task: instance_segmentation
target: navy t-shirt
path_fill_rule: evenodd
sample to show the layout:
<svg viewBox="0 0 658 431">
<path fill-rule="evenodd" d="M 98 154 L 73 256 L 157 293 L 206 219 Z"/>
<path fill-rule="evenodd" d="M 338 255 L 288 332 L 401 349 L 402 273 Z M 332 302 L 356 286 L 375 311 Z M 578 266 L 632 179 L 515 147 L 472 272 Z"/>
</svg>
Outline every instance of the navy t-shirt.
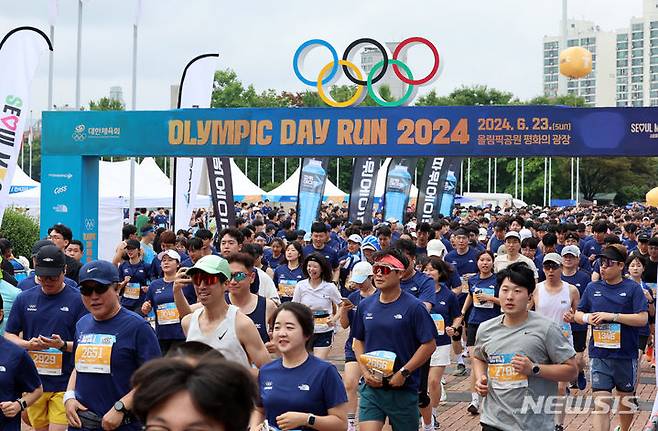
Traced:
<svg viewBox="0 0 658 431">
<path fill-rule="evenodd" d="M 174 302 L 173 289 L 173 282 L 165 282 L 163 277 L 152 281 L 146 294 L 145 300 L 150 302 L 154 313 L 156 317 L 155 324 L 155 328 L 158 340 L 185 340 L 185 335 L 181 327 L 179 314 Z M 193 284 L 189 284 L 183 287 L 183 293 L 189 304 L 194 304 L 197 300 Z"/>
<path fill-rule="evenodd" d="M 447 262 L 453 265 L 457 270 L 460 276 L 471 273 L 478 273 L 477 262 L 477 258 L 478 252 L 470 246 L 465 254 L 461 255 L 455 250 L 447 254 L 444 259 Z"/>
<path fill-rule="evenodd" d="M 273 257 L 272 249 L 265 249 L 263 252 L 263 256 L 262 260 L 266 263 L 268 267 L 274 270 L 280 265 L 284 263 L 285 256 L 282 251 L 278 257 Z"/>
<path fill-rule="evenodd" d="M 141 365 L 150 360 L 161 356 L 158 340 L 151 326 L 140 316 L 122 307 L 117 314 L 110 319 L 102 321 L 95 320 L 92 315 L 85 315 L 76 325 L 75 365 L 77 373 L 75 389 L 78 401 L 94 413 L 102 417 L 113 407 L 114 403 L 131 390 L 130 380 L 132 375 Z M 141 430 L 141 425 L 138 421 L 118 428 L 120 430 Z"/>
<path fill-rule="evenodd" d="M 381 351 L 388 351 L 396 354 L 394 369 L 395 372 L 408 362 L 422 344 L 435 340 L 438 336 L 435 324 L 423 304 L 410 294 L 402 291 L 400 296 L 396 301 L 389 303 L 380 302 L 380 291 L 360 302 L 356 317 L 353 322 L 352 335 L 364 343 L 364 352 Z M 405 381 L 403 388 L 416 392 L 419 386 L 420 374 L 417 368 Z"/>
<path fill-rule="evenodd" d="M 140 261 L 136 264 L 132 264 L 128 261 L 124 261 L 119 266 L 120 281 L 123 281 L 124 277 L 129 276 L 130 279 L 124 290 L 124 292 L 121 298 L 121 305 L 132 310 L 138 309 L 144 301 L 146 294 L 140 288 L 139 293 L 139 298 L 133 299 L 127 297 L 129 288 L 135 289 L 138 283 L 140 287 L 148 285 L 149 277 L 149 270 L 150 266 L 143 261 Z M 130 287 L 132 283 L 134 286 Z"/>
<path fill-rule="evenodd" d="M 347 395 L 341 378 L 334 365 L 309 354 L 306 361 L 297 367 L 291 368 L 284 367 L 280 358 L 263 366 L 259 371 L 258 380 L 261 403 L 265 411 L 265 415 L 271 427 L 277 425 L 276 417 L 291 411 L 312 414 L 319 416 L 326 416 L 329 409 L 336 407 L 347 402 Z M 312 429 L 306 427 L 302 427 L 299 429 Z"/>
<path fill-rule="evenodd" d="M 649 315 L 647 324 L 644 326 L 639 328 L 639 335 L 642 336 L 646 337 L 650 336 L 651 333 L 650 328 L 650 322 L 652 322 L 652 317 L 650 316 Z M 646 282 L 642 281 L 640 284 L 643 289 L 644 290 L 648 292 L 654 302 L 655 302 L 655 298 L 653 294 L 653 292 L 651 288 Z"/>
<path fill-rule="evenodd" d="M 35 366 L 27 351 L 0 337 L 0 402 L 13 401 L 21 397 L 24 392 L 32 392 L 40 386 L 41 382 Z M 19 414 L 11 418 L 6 418 L 0 409 L 0 428 L 4 431 L 20 431 L 21 427 L 21 415 Z"/>
<path fill-rule="evenodd" d="M 479 325 L 483 322 L 500 315 L 500 306 L 488 301 L 481 304 L 476 304 L 475 296 L 475 292 L 479 290 L 486 294 L 496 297 L 499 297 L 499 288 L 497 284 L 497 280 L 494 274 L 486 278 L 482 279 L 479 273 L 468 279 L 469 291 L 473 301 L 468 321 L 469 324 L 475 324 Z"/>
<path fill-rule="evenodd" d="M 400 286 L 402 290 L 414 296 L 422 302 L 428 303 L 434 305 L 435 301 L 435 283 L 433 279 L 426 274 L 416 271 L 414 275 L 409 279 L 400 281 Z"/>
<path fill-rule="evenodd" d="M 581 249 L 583 254 L 587 257 L 591 256 L 592 255 L 597 255 L 601 253 L 602 247 L 603 245 L 598 243 L 594 238 L 590 238 L 589 240 L 585 242 L 584 246 Z"/>
<path fill-rule="evenodd" d="M 355 354 L 352 347 L 353 339 L 352 328 L 354 319 L 358 310 L 359 303 L 366 298 L 362 296 L 360 289 L 349 294 L 348 298 L 353 305 L 354 303 L 354 308 L 348 311 L 348 319 L 350 327 L 348 337 L 345 343 L 345 356 L 346 360 L 351 359 L 356 360 Z"/>
<path fill-rule="evenodd" d="M 82 316 L 86 315 L 87 311 L 82 302 L 80 293 L 77 289 L 67 286 L 60 292 L 54 295 L 46 295 L 42 290 L 41 286 L 36 286 L 19 294 L 14 303 L 6 327 L 6 332 L 18 335 L 22 332 L 22 338 L 26 340 L 42 335 L 50 338 L 52 334 L 57 334 L 65 341 L 72 341 L 75 337 L 75 325 Z M 55 349 L 43 351 L 52 358 L 46 359 L 43 354 L 38 356 L 44 357 L 44 361 L 53 361 L 52 356 L 57 363 L 61 359 L 61 370 L 55 370 L 44 362 L 41 377 L 45 392 L 62 392 L 66 390 L 69 377 L 73 369 L 73 355 L 68 352 L 61 352 Z"/>
<path fill-rule="evenodd" d="M 457 297 L 451 290 L 444 286 L 443 285 L 439 292 L 435 292 L 435 303 L 430 312 L 432 318 L 438 331 L 437 346 L 449 345 L 451 341 L 450 337 L 445 332 L 445 328 L 452 325 L 454 319 L 460 315 L 461 311 Z M 441 315 L 440 319 L 436 316 Z"/>
<path fill-rule="evenodd" d="M 611 285 L 601 280 L 589 283 L 585 290 L 578 306 L 578 310 L 585 313 L 602 312 L 631 314 L 649 311 L 647 301 L 639 284 L 629 279 L 623 279 L 619 284 Z M 624 359 L 637 358 L 640 328 L 626 325 L 620 323 L 620 348 L 603 348 L 594 346 L 594 336 L 590 337 L 589 348 L 589 357 L 603 359 L 607 358 L 616 359 Z"/>
<path fill-rule="evenodd" d="M 294 288 L 298 282 L 304 278 L 301 266 L 298 266 L 291 270 L 287 264 L 280 265 L 274 270 L 273 279 L 274 284 L 277 289 L 282 302 L 287 302 L 291 300 L 294 292 Z"/>
<path fill-rule="evenodd" d="M 578 270 L 575 274 L 571 276 L 567 276 L 562 273 L 561 280 L 573 285 L 578 289 L 581 299 L 587 286 L 591 281 L 591 276 L 584 271 Z M 571 323 L 572 332 L 586 331 L 588 325 L 583 325 L 576 323 Z"/>
<path fill-rule="evenodd" d="M 318 253 L 325 257 L 328 261 L 333 269 L 337 268 L 339 264 L 337 251 L 332 248 L 326 245 L 321 249 L 316 249 L 313 244 L 309 244 L 303 248 L 303 253 L 304 257 L 305 257 L 313 253 Z"/>
<path fill-rule="evenodd" d="M 20 290 L 25 291 L 30 289 L 40 284 L 36 282 L 34 271 L 32 273 L 20 282 L 19 282 L 17 286 Z M 79 287 L 78 286 L 77 282 L 67 277 L 64 278 L 64 283 L 68 286 L 75 288 Z"/>
<path fill-rule="evenodd" d="M 489 247 L 490 245 L 490 252 L 491 250 L 494 254 L 498 254 L 498 249 L 503 245 L 505 241 L 499 239 L 495 236 L 492 236 L 490 240 Z"/>
</svg>

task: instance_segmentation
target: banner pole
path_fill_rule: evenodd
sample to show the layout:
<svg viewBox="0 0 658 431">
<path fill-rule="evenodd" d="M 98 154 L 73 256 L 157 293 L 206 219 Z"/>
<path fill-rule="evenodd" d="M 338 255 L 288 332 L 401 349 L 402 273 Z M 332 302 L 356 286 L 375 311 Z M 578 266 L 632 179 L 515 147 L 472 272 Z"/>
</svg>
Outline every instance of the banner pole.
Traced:
<svg viewBox="0 0 658 431">
<path fill-rule="evenodd" d="M 82 22 L 83 4 L 82 0 L 78 0 L 78 12 L 77 35 L 77 43 L 76 66 L 75 96 L 75 109 L 80 111 L 80 85 L 81 63 L 81 40 Z"/>
<path fill-rule="evenodd" d="M 137 68 L 137 42 L 138 30 L 136 22 L 133 26 L 133 47 L 132 70 L 132 97 L 131 108 L 134 112 L 136 109 L 136 102 Z M 135 157 L 130 158 L 130 172 L 129 195 L 129 221 L 131 221 L 135 210 Z"/>
</svg>

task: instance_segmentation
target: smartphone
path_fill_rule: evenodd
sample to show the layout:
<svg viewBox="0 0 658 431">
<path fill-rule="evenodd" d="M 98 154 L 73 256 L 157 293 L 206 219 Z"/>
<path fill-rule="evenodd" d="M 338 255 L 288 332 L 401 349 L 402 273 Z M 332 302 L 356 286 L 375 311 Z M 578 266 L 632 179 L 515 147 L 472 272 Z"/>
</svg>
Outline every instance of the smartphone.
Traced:
<svg viewBox="0 0 658 431">
<path fill-rule="evenodd" d="M 343 303 L 350 304 L 351 304 L 351 303 L 350 299 L 346 297 L 342 297 L 341 299 Z"/>
</svg>

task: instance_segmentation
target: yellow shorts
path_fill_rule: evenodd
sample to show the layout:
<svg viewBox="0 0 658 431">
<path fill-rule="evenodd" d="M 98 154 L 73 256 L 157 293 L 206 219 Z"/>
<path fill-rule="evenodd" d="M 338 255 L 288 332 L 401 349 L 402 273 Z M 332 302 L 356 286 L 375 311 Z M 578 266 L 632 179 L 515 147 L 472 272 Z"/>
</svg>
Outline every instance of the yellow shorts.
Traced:
<svg viewBox="0 0 658 431">
<path fill-rule="evenodd" d="M 33 428 L 45 428 L 50 424 L 67 425 L 66 413 L 63 401 L 64 392 L 44 392 L 43 394 L 34 404 L 27 408 L 27 413 Z"/>
</svg>

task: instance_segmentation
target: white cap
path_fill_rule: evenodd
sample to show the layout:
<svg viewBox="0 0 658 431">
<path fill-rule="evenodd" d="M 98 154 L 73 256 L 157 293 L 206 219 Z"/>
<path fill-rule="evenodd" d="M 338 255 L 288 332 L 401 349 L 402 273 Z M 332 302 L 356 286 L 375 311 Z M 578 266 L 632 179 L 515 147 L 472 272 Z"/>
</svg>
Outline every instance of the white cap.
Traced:
<svg viewBox="0 0 658 431">
<path fill-rule="evenodd" d="M 356 234 L 353 234 L 348 237 L 348 241 L 351 241 L 360 244 L 362 243 L 362 239 L 360 235 Z"/>
<path fill-rule="evenodd" d="M 543 263 L 550 262 L 548 261 L 553 262 L 558 264 L 561 265 L 563 264 L 563 260 L 561 256 L 559 254 L 555 253 L 548 253 L 544 256 L 543 261 Z"/>
<path fill-rule="evenodd" d="M 483 241 L 481 240 L 485 240 L 487 237 L 487 229 L 480 227 L 479 230 L 478 240 Z"/>
<path fill-rule="evenodd" d="M 161 261 L 164 256 L 168 256 L 173 259 L 178 261 L 179 263 L 181 262 L 181 258 L 180 254 L 176 251 L 172 249 L 168 249 L 168 250 L 160 252 L 157 257 Z"/>
<path fill-rule="evenodd" d="M 428 242 L 426 248 L 428 257 L 435 256 L 443 257 L 446 254 L 447 250 L 445 246 L 441 240 L 437 239 L 433 239 Z"/>
<path fill-rule="evenodd" d="M 521 241 L 521 238 L 518 232 L 514 231 L 510 231 L 505 234 L 505 240 L 511 237 L 514 238 L 519 239 L 517 240 Z"/>
<path fill-rule="evenodd" d="M 398 219 L 394 217 L 390 217 L 386 219 L 387 222 L 392 223 L 398 223 Z"/>
<path fill-rule="evenodd" d="M 572 255 L 576 257 L 580 257 L 580 251 L 578 247 L 573 245 L 569 245 L 564 247 L 561 252 L 561 256 L 563 257 L 567 255 L 567 254 Z"/>
<path fill-rule="evenodd" d="M 372 266 L 369 262 L 365 261 L 361 261 L 354 265 L 350 277 L 350 281 L 357 283 L 363 283 L 367 278 L 369 276 L 373 274 Z"/>
</svg>

